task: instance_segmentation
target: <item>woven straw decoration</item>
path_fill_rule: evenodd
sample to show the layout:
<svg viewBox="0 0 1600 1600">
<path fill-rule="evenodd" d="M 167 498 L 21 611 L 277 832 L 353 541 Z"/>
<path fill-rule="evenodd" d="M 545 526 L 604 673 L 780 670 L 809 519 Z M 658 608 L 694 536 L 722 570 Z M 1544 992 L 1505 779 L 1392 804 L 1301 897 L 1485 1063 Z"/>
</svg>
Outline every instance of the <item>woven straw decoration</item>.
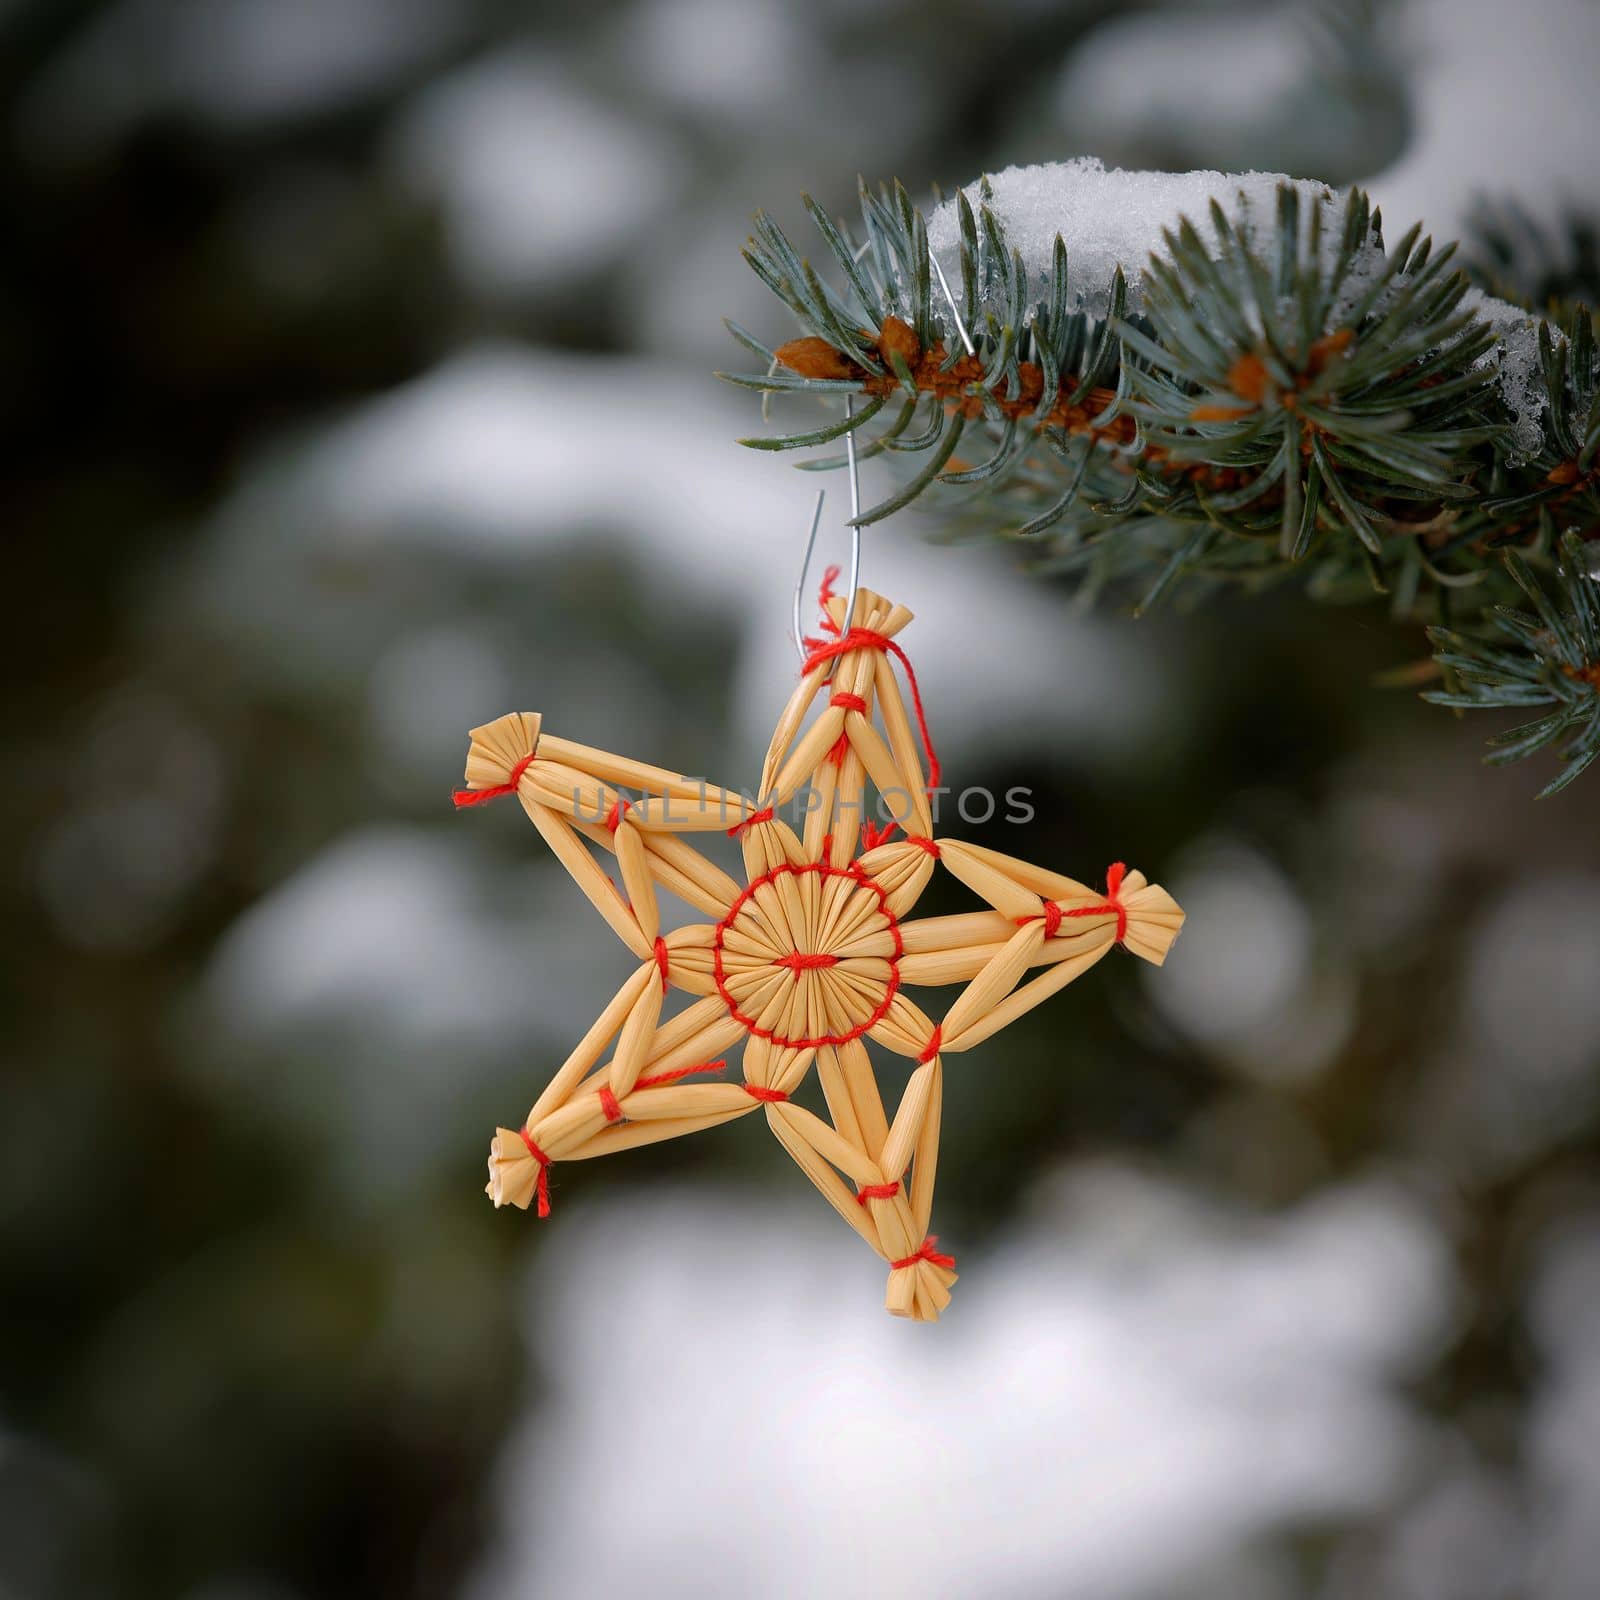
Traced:
<svg viewBox="0 0 1600 1600">
<path fill-rule="evenodd" d="M 843 603 L 824 589 L 827 647 L 814 652 L 771 740 L 754 804 L 734 792 L 543 733 L 538 714 L 512 713 L 472 732 L 462 805 L 513 793 L 578 885 L 641 963 L 550 1081 L 518 1128 L 498 1128 L 490 1150 L 488 1192 L 496 1204 L 549 1211 L 549 1165 L 600 1156 L 714 1126 L 762 1109 L 775 1136 L 838 1213 L 890 1266 L 885 1306 L 894 1314 L 932 1322 L 948 1303 L 954 1265 L 929 1236 L 941 1117 L 943 1058 L 975 1046 L 1093 966 L 1117 943 L 1160 966 L 1184 919 L 1173 898 L 1138 872 L 1112 867 L 1105 892 L 990 850 L 933 835 L 923 762 L 890 657 L 912 613 L 862 590 L 850 634 L 841 636 Z M 905 921 L 940 863 L 989 906 L 988 911 Z M 864 1037 L 917 1062 L 891 1120 L 885 1109 Z M 742 841 L 746 882 L 742 886 L 686 841 L 687 833 L 730 832 Z M 903 836 L 887 843 L 864 817 L 868 778 L 897 814 Z M 906 987 L 964 985 L 938 1026 L 905 994 Z M 658 887 L 710 919 L 662 934 Z M 790 1100 L 815 1062 L 830 1121 Z M 810 800 L 801 835 L 775 813 L 809 785 Z M 715 1081 L 724 1054 L 742 1043 L 742 1082 Z M 663 999 L 673 985 L 697 999 L 665 1021 Z M 588 843 L 615 854 L 618 883 L 595 861 Z M 808 725 L 812 702 L 824 688 L 828 699 Z"/>
</svg>

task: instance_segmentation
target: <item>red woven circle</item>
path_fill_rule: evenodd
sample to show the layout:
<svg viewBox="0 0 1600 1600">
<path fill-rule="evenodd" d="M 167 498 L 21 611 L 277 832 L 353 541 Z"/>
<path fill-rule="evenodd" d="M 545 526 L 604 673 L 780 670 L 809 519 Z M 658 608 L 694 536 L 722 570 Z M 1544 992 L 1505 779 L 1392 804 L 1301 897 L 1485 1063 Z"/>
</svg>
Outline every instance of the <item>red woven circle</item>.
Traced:
<svg viewBox="0 0 1600 1600">
<path fill-rule="evenodd" d="M 717 925 L 713 939 L 714 983 L 733 1017 L 755 1036 L 784 1047 L 801 1049 L 846 1043 L 865 1034 L 889 1013 L 900 982 L 898 963 L 904 949 L 898 920 L 889 908 L 887 894 L 877 881 L 855 864 L 838 868 L 821 861 L 798 866 L 780 865 L 750 882 L 733 902 L 726 917 Z M 807 1038 L 790 1038 L 760 1027 L 757 1020 L 740 1011 L 737 1001 L 727 988 L 723 964 L 724 936 L 757 889 L 784 876 L 800 876 L 810 874 L 826 877 L 843 877 L 871 889 L 877 897 L 878 908 L 893 936 L 894 951 L 889 958 L 890 970 L 883 999 L 864 1020 L 843 1033 Z"/>
</svg>

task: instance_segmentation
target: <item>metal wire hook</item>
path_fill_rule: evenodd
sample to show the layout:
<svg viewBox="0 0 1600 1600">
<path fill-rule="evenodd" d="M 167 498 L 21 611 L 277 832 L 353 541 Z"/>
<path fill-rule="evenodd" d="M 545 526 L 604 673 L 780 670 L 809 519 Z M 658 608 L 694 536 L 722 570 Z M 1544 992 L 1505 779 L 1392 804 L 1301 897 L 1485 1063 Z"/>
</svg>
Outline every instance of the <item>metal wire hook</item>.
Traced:
<svg viewBox="0 0 1600 1600">
<path fill-rule="evenodd" d="M 804 590 L 819 527 L 826 490 L 819 489 L 816 495 L 808 538 L 806 543 L 800 575 L 793 594 L 793 635 L 802 664 L 808 656 L 803 640 L 805 632 L 803 616 Z"/>
<path fill-rule="evenodd" d="M 860 484 L 854 427 L 845 432 L 845 441 L 851 505 L 851 561 L 847 608 L 841 632 L 848 633 L 853 623 L 859 584 L 863 532 L 855 520 L 860 516 Z M 819 490 L 815 502 L 799 578 L 794 591 L 792 615 L 796 648 L 803 664 L 808 655 L 804 642 L 803 614 L 807 579 L 821 520 L 825 491 Z M 975 349 L 942 267 L 930 249 L 929 260 L 937 277 L 958 333 L 969 356 L 975 355 Z M 846 395 L 846 420 L 854 419 L 854 395 Z M 857 260 L 867 247 L 868 239 L 856 253 Z"/>
<path fill-rule="evenodd" d="M 969 356 L 975 356 L 975 347 L 958 309 L 943 268 L 930 247 L 929 252 L 929 260 L 939 283 L 950 310 L 956 329 Z"/>
<path fill-rule="evenodd" d="M 860 486 L 854 427 L 845 433 L 851 512 L 851 563 L 847 607 L 841 632 L 847 633 L 853 624 L 861 565 L 862 529 L 853 522 L 860 514 Z M 796 645 L 802 664 L 809 656 L 804 642 L 803 608 L 807 578 L 820 524 L 825 491 L 818 490 L 800 574 L 793 596 L 793 622 Z M 846 395 L 846 419 L 854 418 L 854 395 Z"/>
</svg>

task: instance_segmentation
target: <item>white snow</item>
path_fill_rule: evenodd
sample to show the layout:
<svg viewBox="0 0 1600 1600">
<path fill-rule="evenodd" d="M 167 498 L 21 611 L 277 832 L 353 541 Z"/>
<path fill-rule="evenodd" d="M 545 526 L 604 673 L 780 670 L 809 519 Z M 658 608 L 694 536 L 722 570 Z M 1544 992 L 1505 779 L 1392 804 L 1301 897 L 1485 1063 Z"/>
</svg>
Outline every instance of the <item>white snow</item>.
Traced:
<svg viewBox="0 0 1600 1600">
<path fill-rule="evenodd" d="M 384 825 L 364 828 L 335 842 L 237 919 L 218 943 L 207 977 L 207 997 L 237 1038 L 267 1037 L 335 1014 L 363 1018 L 369 1031 L 404 1038 L 420 1032 L 438 1035 L 472 1029 L 503 1037 L 502 1019 L 527 1020 L 525 964 L 504 915 L 492 917 L 459 854 L 433 831 Z"/>
<path fill-rule="evenodd" d="M 1081 157 L 1067 162 L 1008 168 L 989 179 L 992 195 L 987 204 L 1004 227 L 1008 246 L 1019 251 L 1030 278 L 1029 300 L 1035 304 L 1047 291 L 1057 236 L 1067 244 L 1069 286 L 1077 309 L 1104 316 L 1115 271 L 1120 266 L 1127 278 L 1130 310 L 1140 309 L 1149 257 L 1168 253 L 1163 235 L 1186 217 L 1210 240 L 1209 206 L 1214 198 L 1243 229 L 1262 232 L 1275 226 L 1277 187 L 1288 183 L 1300 192 L 1302 230 L 1314 206 L 1324 206 L 1324 253 L 1331 257 L 1342 237 L 1343 197 L 1323 183 L 1272 173 L 1225 174 L 1213 171 L 1170 173 L 1108 169 L 1097 158 Z M 1502 394 L 1514 416 L 1518 448 L 1532 452 L 1541 442 L 1539 418 L 1544 402 L 1537 341 L 1539 319 L 1520 308 L 1473 289 L 1464 303 L 1491 323 L 1501 342 L 1478 363 L 1494 367 Z M 953 282 L 959 281 L 959 220 L 954 196 L 935 209 L 928 222 L 930 247 Z M 1382 260 L 1375 247 L 1358 255 L 1341 298 L 1350 305 Z M 979 183 L 963 189 L 975 211 L 983 201 Z M 1405 228 L 1386 218 L 1386 234 L 1396 238 Z M 1388 294 L 1404 289 L 1406 279 L 1397 276 Z"/>
<path fill-rule="evenodd" d="M 1361 87 L 1348 106 L 1307 74 L 1338 72 L 1342 64 L 1316 26 L 1320 9 L 1301 5 L 1206 5 L 1189 12 L 1166 5 L 1109 16 L 1065 56 L 1057 91 L 1058 134 L 1067 148 L 1098 152 L 1162 149 L 1194 153 L 1200 164 L 1230 165 L 1230 152 L 1247 147 L 1300 151 L 1297 170 L 1316 172 L 1318 155 L 1348 171 L 1373 136 L 1404 132 L 1399 156 L 1360 180 L 1383 210 L 1390 238 L 1420 218 L 1437 240 L 1458 237 L 1478 197 L 1513 198 L 1547 222 L 1571 199 L 1592 204 L 1596 197 L 1594 86 L 1600 67 L 1600 7 L 1588 0 L 1394 0 L 1379 8 L 1360 46 Z M 1292 101 L 1300 126 L 1285 119 L 1284 107 Z M 1354 107 L 1366 125 L 1345 127 Z"/>
<path fill-rule="evenodd" d="M 1068 130 L 1104 135 L 1134 132 L 1141 143 L 1182 149 L 1198 128 L 1206 140 L 1222 146 L 1236 130 L 1252 128 L 1305 79 L 1313 51 L 1304 13 L 1297 8 L 1182 11 L 1164 7 L 1157 11 L 1108 16 L 1067 56 L 1055 94 L 1058 116 Z"/>
<path fill-rule="evenodd" d="M 819 1203 L 783 1208 L 734 1191 L 638 1195 L 565 1208 L 536 1255 L 523 1322 L 541 1378 L 500 1466 L 498 1540 L 468 1592 L 476 1600 L 534 1593 L 745 1596 L 1060 1595 L 1086 1600 L 1241 1591 L 1205 1583 L 1241 1549 L 1292 1527 L 1358 1517 L 1385 1503 L 1419 1442 L 1416 1417 L 1394 1388 L 1441 1336 L 1453 1293 L 1448 1262 L 1426 1213 L 1377 1179 L 1328 1191 L 1280 1219 L 1228 1216 L 1201 1195 L 1115 1167 L 1081 1169 L 1040 1197 L 1032 1219 L 969 1253 L 952 1237 L 964 1277 L 938 1330 L 904 1327 L 881 1311 L 882 1269 Z M 763 1131 L 748 1123 L 723 1132 L 754 1144 Z"/>
<path fill-rule="evenodd" d="M 299 867 L 234 922 L 219 941 L 182 1026 L 188 1070 L 212 1092 L 227 1095 L 265 1126 L 289 1127 L 324 1151 L 326 1178 L 351 1197 L 397 1192 L 446 1154 L 484 1081 L 499 1082 L 508 1048 L 528 1055 L 530 1076 L 542 1081 L 565 1050 L 608 1000 L 628 962 L 607 928 L 572 923 L 577 898 L 553 862 L 530 856 L 525 869 L 490 864 L 452 831 L 381 823 L 353 829 Z M 385 1157 L 376 1174 L 367 1157 L 375 1142 Z"/>
<path fill-rule="evenodd" d="M 636 77 L 694 119 L 719 118 L 745 135 L 751 122 L 783 114 L 808 97 L 791 94 L 795 83 L 816 81 L 828 72 L 816 30 L 807 27 L 803 13 L 777 0 L 644 0 L 632 10 L 618 40 L 622 58 Z"/>
<path fill-rule="evenodd" d="M 1466 1100 L 1486 1153 L 1508 1152 L 1510 1160 L 1521 1159 L 1555 1131 L 1581 1126 L 1600 1097 L 1593 1069 L 1600 1056 L 1600 988 L 1591 979 L 1600 966 L 1600 921 L 1595 915 L 1596 877 L 1563 872 L 1532 874 L 1486 910 L 1473 930 L 1461 988 L 1466 1001 L 1456 1028 L 1457 1092 Z M 1513 1095 L 1518 1103 L 1513 1116 L 1503 1103 Z M 1505 1063 L 1516 1062 L 1518 1070 L 1508 1074 Z"/>
<path fill-rule="evenodd" d="M 1538 330 L 1542 320 L 1520 307 L 1474 289 L 1463 299 L 1462 308 L 1473 310 L 1495 330 L 1499 343 L 1475 365 L 1494 365 L 1502 395 L 1515 417 L 1515 437 L 1519 449 L 1531 453 L 1538 450 L 1543 439 L 1540 417 L 1545 405 L 1545 389 L 1540 364 Z M 1557 331 L 1554 336 L 1559 340 L 1565 337 Z"/>
<path fill-rule="evenodd" d="M 1101 315 L 1105 311 L 1115 270 L 1120 266 L 1127 277 L 1132 308 L 1140 303 L 1146 263 L 1152 253 L 1166 253 L 1162 230 L 1175 229 L 1182 215 L 1209 232 L 1208 207 L 1214 197 L 1233 217 L 1243 208 L 1258 226 L 1272 225 L 1279 184 L 1290 183 L 1301 192 L 1304 216 L 1317 204 L 1329 207 L 1334 224 L 1341 216 L 1339 196 L 1327 184 L 1264 172 L 1229 174 L 1213 171 L 1173 173 L 1109 169 L 1093 156 L 1008 169 L 988 177 L 993 196 L 986 202 L 1004 226 L 1008 245 L 1020 252 L 1036 297 L 1049 283 L 1056 237 L 1061 235 L 1067 247 L 1069 284 L 1079 308 Z M 959 220 L 954 196 L 935 209 L 928 222 L 930 246 L 955 284 L 959 279 Z M 970 184 L 963 189 L 975 213 L 983 202 L 979 183 Z"/>
<path fill-rule="evenodd" d="M 1152 1004 L 1189 1037 L 1232 1069 L 1267 1082 L 1309 1078 L 1339 1050 L 1355 1017 L 1353 986 L 1336 961 L 1317 949 L 1317 930 L 1297 888 L 1269 859 L 1240 842 L 1218 839 L 1204 842 L 1164 872 L 1164 879 L 1197 926 L 1231 929 L 1230 937 L 1181 944 L 1146 992 Z"/>
<path fill-rule="evenodd" d="M 1600 1433 L 1600 1350 L 1593 1337 L 1593 1310 L 1600 1285 L 1600 1223 L 1590 1199 L 1582 1215 L 1569 1215 L 1542 1241 L 1528 1318 L 1541 1376 L 1532 1412 L 1524 1425 L 1523 1449 L 1539 1492 L 1534 1509 L 1534 1560 L 1540 1577 L 1539 1600 L 1583 1600 L 1593 1592 L 1595 1570 L 1600 1561 L 1600 1455 L 1594 1444 Z"/>
<path fill-rule="evenodd" d="M 1438 241 L 1458 235 L 1477 198 L 1515 199 L 1542 219 L 1553 219 L 1566 199 L 1596 200 L 1596 80 L 1600 70 L 1600 6 L 1587 0 L 1412 0 L 1397 15 L 1416 132 L 1401 159 L 1366 184 L 1383 210 L 1388 234 L 1420 217 Z"/>
<path fill-rule="evenodd" d="M 671 134 L 648 127 L 580 88 L 577 75 L 528 50 L 511 49 L 469 65 L 433 84 L 404 111 L 392 141 L 391 158 L 404 180 L 434 199 L 443 211 L 456 268 L 469 285 L 491 294 L 541 288 L 612 263 L 673 205 L 685 179 L 684 163 Z"/>
</svg>

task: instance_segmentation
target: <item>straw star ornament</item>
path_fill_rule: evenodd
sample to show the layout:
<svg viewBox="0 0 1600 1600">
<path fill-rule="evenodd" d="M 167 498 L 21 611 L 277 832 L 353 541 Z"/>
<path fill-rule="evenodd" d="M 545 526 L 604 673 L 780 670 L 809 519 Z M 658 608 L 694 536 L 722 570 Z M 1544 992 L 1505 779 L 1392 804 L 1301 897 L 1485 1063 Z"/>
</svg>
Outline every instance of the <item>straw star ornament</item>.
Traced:
<svg viewBox="0 0 1600 1600">
<path fill-rule="evenodd" d="M 989 849 L 934 835 L 929 793 L 939 776 L 914 675 L 897 639 L 911 612 L 865 589 L 857 594 L 852 627 L 825 582 L 823 639 L 810 640 L 800 682 L 777 723 L 753 802 L 730 790 L 546 734 L 536 713 L 514 713 L 473 731 L 460 806 L 514 794 L 574 880 L 640 962 L 516 1127 L 498 1129 L 490 1147 L 488 1192 L 495 1202 L 548 1213 L 551 1164 L 600 1156 L 716 1126 L 761 1109 L 773 1133 L 835 1210 L 890 1265 L 885 1306 L 895 1314 L 932 1322 L 948 1303 L 954 1263 L 929 1232 L 940 1134 L 943 1058 L 972 1048 L 1075 979 L 1119 944 L 1160 966 L 1184 919 L 1173 898 L 1138 872 L 1112 866 L 1103 892 Z M 939 865 L 971 888 L 989 909 L 962 915 L 906 920 Z M 890 1120 L 864 1040 L 916 1063 Z M 720 830 L 741 840 L 746 878 L 741 886 L 685 838 Z M 937 1024 L 904 991 L 964 984 Z M 664 890 L 708 919 L 664 933 L 657 890 Z M 814 1063 L 827 1109 L 826 1121 L 791 1099 Z M 881 828 L 864 815 L 868 780 L 898 818 Z M 800 834 L 777 813 L 804 791 L 808 800 Z M 664 1021 L 664 999 L 674 986 L 696 998 Z M 893 663 L 905 667 L 917 721 L 912 728 Z M 596 862 L 588 843 L 614 854 L 620 885 Z M 740 1044 L 740 1081 L 716 1081 Z"/>
</svg>

